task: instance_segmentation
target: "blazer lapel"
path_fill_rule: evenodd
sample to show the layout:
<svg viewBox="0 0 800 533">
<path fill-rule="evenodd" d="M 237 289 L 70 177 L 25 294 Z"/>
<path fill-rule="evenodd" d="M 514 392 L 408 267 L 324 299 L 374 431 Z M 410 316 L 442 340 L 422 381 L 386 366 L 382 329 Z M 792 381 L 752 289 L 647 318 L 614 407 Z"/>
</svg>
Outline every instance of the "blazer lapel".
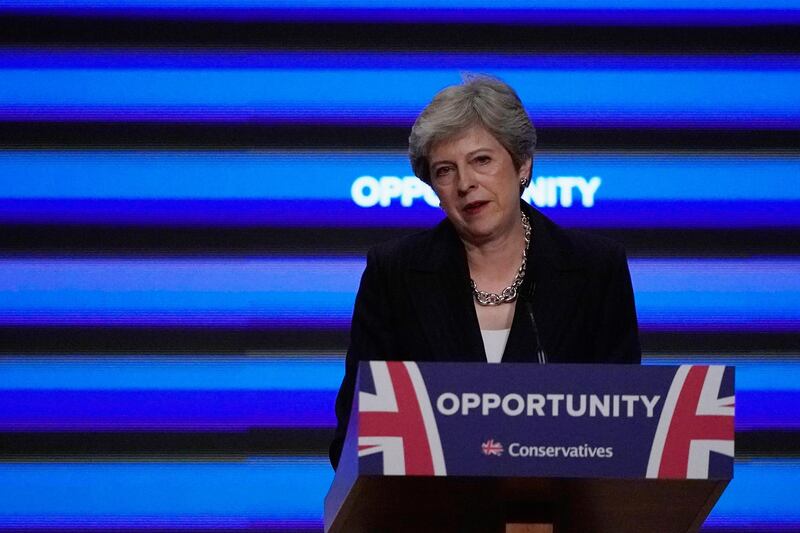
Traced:
<svg viewBox="0 0 800 533">
<path fill-rule="evenodd" d="M 470 289 L 468 270 L 464 248 L 448 221 L 443 221 L 436 230 L 431 245 L 422 252 L 408 272 L 411 297 L 422 327 L 423 333 L 430 344 L 434 361 L 485 361 L 485 353 Z"/>
<path fill-rule="evenodd" d="M 533 309 L 539 332 L 540 341 L 551 362 L 557 362 L 565 334 L 572 329 L 571 325 L 576 319 L 575 315 L 583 286 L 587 280 L 584 273 L 578 270 L 558 270 L 544 260 L 535 270 L 534 277 L 536 285 L 533 297 Z"/>
<path fill-rule="evenodd" d="M 558 229 L 548 218 L 524 204 L 523 209 L 530 218 L 533 226 L 533 238 L 528 257 L 529 269 L 520 293 L 527 294 L 531 284 L 535 284 L 532 293 L 533 311 L 541 344 L 548 356 L 548 362 L 558 362 L 564 336 L 570 330 L 586 279 L 586 273 L 578 261 L 559 237 Z M 517 302 L 512 327 L 502 361 L 510 362 L 536 361 L 534 334 L 528 311 L 521 297 Z"/>
</svg>

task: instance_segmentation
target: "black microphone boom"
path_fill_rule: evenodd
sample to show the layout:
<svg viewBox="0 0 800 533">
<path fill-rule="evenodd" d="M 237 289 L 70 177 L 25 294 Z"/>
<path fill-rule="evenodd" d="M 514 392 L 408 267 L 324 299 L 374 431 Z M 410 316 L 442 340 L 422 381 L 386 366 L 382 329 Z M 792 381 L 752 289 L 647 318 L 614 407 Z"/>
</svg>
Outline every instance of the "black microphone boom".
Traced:
<svg viewBox="0 0 800 533">
<path fill-rule="evenodd" d="M 523 298 L 531 324 L 536 342 L 536 351 L 539 363 L 542 364 L 547 364 L 547 357 L 540 341 L 538 330 L 533 310 L 533 298 L 536 286 L 535 282 L 531 282 L 528 286 L 527 292 L 525 290 Z"/>
</svg>

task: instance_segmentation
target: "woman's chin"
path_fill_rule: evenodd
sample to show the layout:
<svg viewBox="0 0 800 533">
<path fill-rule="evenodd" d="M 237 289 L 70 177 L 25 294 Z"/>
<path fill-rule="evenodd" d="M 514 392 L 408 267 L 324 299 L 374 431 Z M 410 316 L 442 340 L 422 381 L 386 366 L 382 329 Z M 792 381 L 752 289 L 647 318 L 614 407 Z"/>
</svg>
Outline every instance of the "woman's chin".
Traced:
<svg viewBox="0 0 800 533">
<path fill-rule="evenodd" d="M 498 225 L 490 223 L 489 221 L 473 221 L 463 225 L 460 232 L 462 239 L 466 240 L 474 244 L 482 244 L 490 241 L 498 236 Z"/>
<path fill-rule="evenodd" d="M 462 239 L 476 245 L 490 242 L 495 239 L 500 239 L 506 231 L 513 231 L 514 226 L 513 222 L 506 223 L 505 217 L 496 212 L 487 212 L 473 217 L 466 217 L 461 219 L 455 223 L 458 232 Z"/>
</svg>

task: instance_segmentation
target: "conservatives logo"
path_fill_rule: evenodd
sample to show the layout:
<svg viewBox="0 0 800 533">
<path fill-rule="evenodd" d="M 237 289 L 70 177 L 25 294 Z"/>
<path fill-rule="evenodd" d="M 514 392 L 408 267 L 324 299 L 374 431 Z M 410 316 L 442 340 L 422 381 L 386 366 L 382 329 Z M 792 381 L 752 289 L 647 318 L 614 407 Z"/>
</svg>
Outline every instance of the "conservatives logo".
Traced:
<svg viewBox="0 0 800 533">
<path fill-rule="evenodd" d="M 502 443 L 494 441 L 492 438 L 481 444 L 481 450 L 484 455 L 489 456 L 502 456 L 504 449 Z"/>
</svg>

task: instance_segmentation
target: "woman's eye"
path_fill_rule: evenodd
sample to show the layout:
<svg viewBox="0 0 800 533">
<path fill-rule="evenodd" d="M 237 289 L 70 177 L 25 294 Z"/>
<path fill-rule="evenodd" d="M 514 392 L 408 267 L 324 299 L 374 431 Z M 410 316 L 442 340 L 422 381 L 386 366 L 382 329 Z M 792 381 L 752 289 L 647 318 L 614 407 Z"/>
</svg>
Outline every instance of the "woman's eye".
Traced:
<svg viewBox="0 0 800 533">
<path fill-rule="evenodd" d="M 441 177 L 446 175 L 449 171 L 449 167 L 439 167 L 436 171 L 435 173 L 437 177 Z"/>
<path fill-rule="evenodd" d="M 484 165 L 490 162 L 491 158 L 488 156 L 480 156 L 476 158 L 476 162 L 479 164 Z"/>
</svg>

